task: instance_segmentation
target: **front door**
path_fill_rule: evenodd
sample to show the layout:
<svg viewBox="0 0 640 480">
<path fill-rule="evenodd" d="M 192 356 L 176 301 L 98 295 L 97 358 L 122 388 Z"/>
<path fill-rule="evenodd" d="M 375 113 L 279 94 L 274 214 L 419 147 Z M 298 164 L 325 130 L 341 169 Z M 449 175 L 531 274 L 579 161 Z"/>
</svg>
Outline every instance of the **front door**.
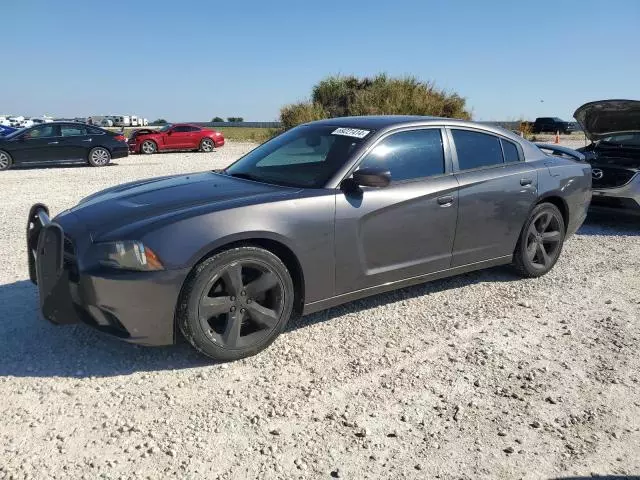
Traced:
<svg viewBox="0 0 640 480">
<path fill-rule="evenodd" d="M 173 149 L 185 149 L 190 148 L 191 144 L 193 143 L 192 140 L 194 133 L 190 131 L 190 127 L 178 125 L 170 130 L 167 134 L 166 139 L 166 144 L 168 148 Z"/>
<path fill-rule="evenodd" d="M 455 173 L 459 186 L 458 222 L 453 251 L 452 266 L 456 267 L 512 255 L 522 228 L 537 197 L 537 171 L 524 161 L 523 154 L 517 144 L 505 138 L 471 129 L 450 129 Z"/>
<path fill-rule="evenodd" d="M 450 167 L 448 151 L 440 128 L 422 128 L 392 133 L 381 139 L 364 157 L 357 168 L 380 167 L 390 170 L 392 180 L 389 186 L 382 188 L 363 187 L 360 193 L 337 193 L 335 231 L 336 295 L 443 270 L 450 267 L 457 218 L 458 200 L 458 185 Z"/>
<path fill-rule="evenodd" d="M 59 125 L 55 124 L 45 124 L 30 128 L 14 139 L 15 145 L 12 149 L 12 157 L 16 164 L 41 163 L 56 160 L 59 154 L 60 144 L 60 132 Z"/>
</svg>

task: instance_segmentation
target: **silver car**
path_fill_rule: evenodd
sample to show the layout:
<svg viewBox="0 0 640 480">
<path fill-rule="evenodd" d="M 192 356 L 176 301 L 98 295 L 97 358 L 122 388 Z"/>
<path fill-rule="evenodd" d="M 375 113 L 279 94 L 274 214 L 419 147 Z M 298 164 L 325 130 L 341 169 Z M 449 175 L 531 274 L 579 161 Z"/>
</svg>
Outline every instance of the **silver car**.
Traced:
<svg viewBox="0 0 640 480">
<path fill-rule="evenodd" d="M 595 211 L 630 214 L 640 216 L 640 101 L 628 100 L 603 100 L 588 103 L 577 109 L 574 116 L 591 142 L 588 146 L 578 149 L 592 166 L 592 181 L 593 193 L 591 209 Z"/>
</svg>

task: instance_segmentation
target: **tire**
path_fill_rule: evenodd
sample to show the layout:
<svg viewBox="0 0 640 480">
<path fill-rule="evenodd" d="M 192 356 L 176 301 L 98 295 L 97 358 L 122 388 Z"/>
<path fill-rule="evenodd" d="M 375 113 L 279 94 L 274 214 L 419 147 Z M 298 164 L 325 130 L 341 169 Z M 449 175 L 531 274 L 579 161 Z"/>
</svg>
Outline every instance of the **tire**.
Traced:
<svg viewBox="0 0 640 480">
<path fill-rule="evenodd" d="M 11 155 L 7 152 L 3 150 L 0 150 L 0 171 L 8 170 L 13 165 L 13 161 Z"/>
<path fill-rule="evenodd" d="M 146 140 L 141 144 L 140 149 L 140 153 L 147 154 L 153 154 L 157 152 L 158 148 L 156 142 L 152 140 Z"/>
<path fill-rule="evenodd" d="M 199 150 L 202 152 L 209 153 L 213 151 L 215 147 L 215 145 L 214 141 L 209 138 L 205 138 L 201 140 Z"/>
<path fill-rule="evenodd" d="M 223 251 L 201 262 L 190 275 L 182 291 L 178 307 L 177 322 L 182 333 L 195 349 L 214 360 L 231 361 L 254 355 L 268 347 L 284 329 L 293 312 L 294 298 L 294 288 L 291 276 L 283 262 L 271 252 L 257 247 L 247 246 Z"/>
<path fill-rule="evenodd" d="M 565 224 L 562 214 L 556 206 L 550 203 L 541 203 L 533 209 L 522 230 L 514 254 L 513 265 L 520 275 L 531 278 L 539 277 L 549 272 L 557 261 L 562 250 L 565 237 Z"/>
<path fill-rule="evenodd" d="M 89 151 L 88 157 L 88 161 L 91 166 L 96 167 L 101 167 L 105 166 L 109 164 L 111 160 L 111 155 L 108 149 L 101 147 L 95 147 Z"/>
</svg>

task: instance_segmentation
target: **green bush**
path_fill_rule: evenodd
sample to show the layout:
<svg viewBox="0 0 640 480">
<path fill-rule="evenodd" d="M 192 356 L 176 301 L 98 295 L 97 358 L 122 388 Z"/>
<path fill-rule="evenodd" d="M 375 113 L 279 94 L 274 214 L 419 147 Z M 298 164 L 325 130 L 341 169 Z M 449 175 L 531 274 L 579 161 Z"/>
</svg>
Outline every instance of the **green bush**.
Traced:
<svg viewBox="0 0 640 480">
<path fill-rule="evenodd" d="M 159 119 L 157 119 L 152 122 L 150 122 L 150 125 L 165 125 L 168 123 L 165 119 L 161 118 Z"/>
<path fill-rule="evenodd" d="M 228 122 L 233 123 L 237 123 L 242 122 L 244 121 L 243 117 L 228 117 L 227 120 Z"/>
<path fill-rule="evenodd" d="M 301 102 L 303 103 L 291 104 L 286 106 L 281 109 L 280 116 L 282 127 L 285 130 L 301 124 L 325 118 L 329 116 L 323 106 L 317 103 Z"/>
<path fill-rule="evenodd" d="M 214 122 L 224 122 L 224 119 L 220 117 L 217 116 L 215 117 L 211 120 L 212 124 Z"/>
<path fill-rule="evenodd" d="M 299 124 L 323 118 L 330 118 L 355 115 L 412 115 L 435 116 L 465 119 L 471 119 L 471 114 L 466 109 L 466 99 L 456 94 L 439 89 L 432 82 L 422 82 L 411 76 L 396 78 L 389 77 L 385 74 L 380 74 L 372 78 L 358 78 L 354 76 L 331 76 L 321 81 L 313 88 L 310 101 L 285 106 L 281 109 L 280 116 L 283 128 L 287 129 Z"/>
</svg>

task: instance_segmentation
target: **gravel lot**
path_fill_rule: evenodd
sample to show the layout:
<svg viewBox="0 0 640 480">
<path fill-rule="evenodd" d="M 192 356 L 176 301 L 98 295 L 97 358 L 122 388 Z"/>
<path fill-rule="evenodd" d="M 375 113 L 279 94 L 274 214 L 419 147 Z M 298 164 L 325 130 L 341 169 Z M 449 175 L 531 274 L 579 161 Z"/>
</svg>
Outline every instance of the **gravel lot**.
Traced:
<svg viewBox="0 0 640 480">
<path fill-rule="evenodd" d="M 554 271 L 539 280 L 520 280 L 507 267 L 469 274 L 366 299 L 298 320 L 263 354 L 230 364 L 210 364 L 184 344 L 154 349 L 127 345 L 83 326 L 56 327 L 38 317 L 36 288 L 28 282 L 24 239 L 25 215 L 34 201 L 46 202 L 56 214 L 93 191 L 133 179 L 222 167 L 253 146 L 233 142 L 211 154 L 161 154 L 150 157 L 132 156 L 102 170 L 82 167 L 15 170 L 0 173 L 2 200 L 0 307 L 0 479 L 93 478 L 354 478 L 543 478 L 640 473 L 640 225 L 613 219 L 591 219 L 568 243 Z"/>
</svg>

